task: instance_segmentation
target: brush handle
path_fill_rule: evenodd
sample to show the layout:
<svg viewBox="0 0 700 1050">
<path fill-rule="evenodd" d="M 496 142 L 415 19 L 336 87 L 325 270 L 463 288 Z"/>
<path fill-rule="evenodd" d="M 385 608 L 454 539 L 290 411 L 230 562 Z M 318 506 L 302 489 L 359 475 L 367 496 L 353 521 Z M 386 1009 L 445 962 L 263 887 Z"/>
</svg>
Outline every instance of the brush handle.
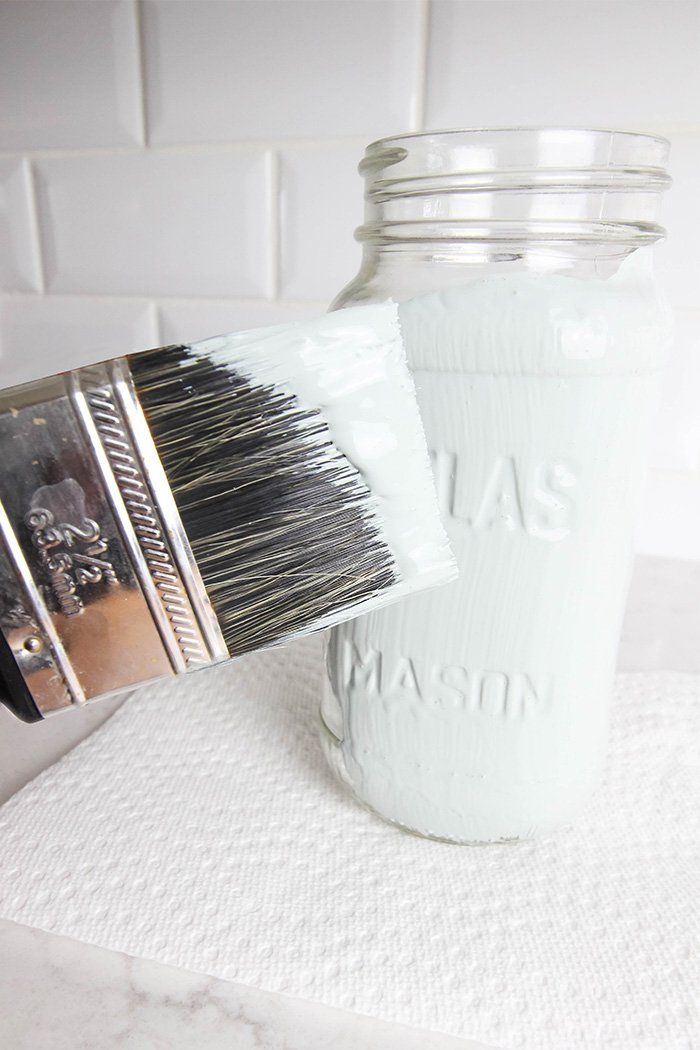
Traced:
<svg viewBox="0 0 700 1050">
<path fill-rule="evenodd" d="M 134 390 L 126 361 L 120 359 L 0 392 L 0 700 L 26 722 L 144 683 L 209 665 L 228 656 Z"/>
<path fill-rule="evenodd" d="M 0 632 L 0 702 L 22 721 L 29 723 L 41 721 L 44 717 L 33 697 L 29 687 L 20 670 L 14 654 L 4 634 Z"/>
</svg>

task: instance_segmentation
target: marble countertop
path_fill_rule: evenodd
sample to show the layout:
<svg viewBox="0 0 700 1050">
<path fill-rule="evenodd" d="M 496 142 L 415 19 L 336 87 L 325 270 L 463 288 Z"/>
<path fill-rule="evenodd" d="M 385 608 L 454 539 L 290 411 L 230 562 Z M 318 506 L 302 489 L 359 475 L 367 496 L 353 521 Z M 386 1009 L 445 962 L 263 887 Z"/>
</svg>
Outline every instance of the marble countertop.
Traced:
<svg viewBox="0 0 700 1050">
<path fill-rule="evenodd" d="M 253 1050 L 488 1050 L 481 1044 L 408 1028 L 134 958 L 5 921 L 0 921 L 0 1047 L 4 1050 L 181 1050 Z M 640 671 L 673 670 L 700 673 L 699 617 L 700 599 L 700 563 L 646 558 L 637 561 L 620 649 L 619 669 Z M 59 725 L 56 720 L 39 726 L 25 726 L 0 709 L 0 801 L 6 798 L 104 721 L 119 703 L 111 700 L 90 711 L 74 712 Z"/>
<path fill-rule="evenodd" d="M 482 1044 L 392 1024 L 289 997 L 273 994 L 117 953 L 5 921 L 0 921 L 0 958 L 4 967 L 0 986 L 0 1046 L 5 1050 L 234 1050 L 410 1050 L 489 1050 Z"/>
</svg>

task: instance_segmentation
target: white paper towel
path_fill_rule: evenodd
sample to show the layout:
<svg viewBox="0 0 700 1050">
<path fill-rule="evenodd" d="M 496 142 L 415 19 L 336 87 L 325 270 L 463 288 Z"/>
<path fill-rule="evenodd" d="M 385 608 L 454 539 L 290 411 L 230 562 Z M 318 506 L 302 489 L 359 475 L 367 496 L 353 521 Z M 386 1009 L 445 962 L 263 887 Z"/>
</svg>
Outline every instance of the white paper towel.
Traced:
<svg viewBox="0 0 700 1050">
<path fill-rule="evenodd" d="M 527 1050 L 688 1050 L 696 1045 L 692 997 L 699 981 L 692 933 L 698 853 L 692 770 L 695 759 L 691 723 L 699 710 L 700 679 L 684 675 L 621 676 L 614 708 L 612 754 L 606 786 L 576 830 L 538 843 L 470 848 L 425 841 L 387 825 L 351 800 L 330 776 L 319 751 L 316 714 L 321 672 L 318 641 L 312 640 L 157 688 L 128 702 L 104 727 L 0 809 L 0 915 L 113 949 L 399 1021 Z"/>
</svg>

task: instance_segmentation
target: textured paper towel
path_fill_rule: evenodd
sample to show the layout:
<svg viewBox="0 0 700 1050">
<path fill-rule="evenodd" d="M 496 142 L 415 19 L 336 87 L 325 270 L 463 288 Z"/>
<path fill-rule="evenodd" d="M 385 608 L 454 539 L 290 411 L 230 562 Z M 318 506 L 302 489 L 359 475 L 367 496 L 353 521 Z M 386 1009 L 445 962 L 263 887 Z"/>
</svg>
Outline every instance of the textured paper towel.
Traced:
<svg viewBox="0 0 700 1050">
<path fill-rule="evenodd" d="M 321 670 L 318 641 L 309 641 L 155 689 L 128 702 L 107 725 L 0 809 L 0 915 L 106 947 L 395 1020 L 527 1050 L 689 1050 L 695 1043 L 692 1000 L 698 976 L 692 937 L 697 865 L 691 720 L 698 713 L 700 679 L 682 675 L 622 676 L 618 681 L 608 782 L 576 830 L 539 843 L 470 848 L 425 841 L 392 828 L 353 802 L 325 768 L 315 733 Z"/>
</svg>

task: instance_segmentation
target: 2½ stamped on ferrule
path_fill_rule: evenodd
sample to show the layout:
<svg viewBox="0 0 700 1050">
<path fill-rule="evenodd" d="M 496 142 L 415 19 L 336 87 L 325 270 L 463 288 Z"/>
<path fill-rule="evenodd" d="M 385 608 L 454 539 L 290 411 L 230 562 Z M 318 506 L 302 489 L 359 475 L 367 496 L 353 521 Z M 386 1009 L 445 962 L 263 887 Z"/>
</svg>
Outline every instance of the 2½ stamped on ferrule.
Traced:
<svg viewBox="0 0 700 1050">
<path fill-rule="evenodd" d="M 40 563 L 61 612 L 68 616 L 75 616 L 83 610 L 84 603 L 79 593 L 79 588 L 103 582 L 112 584 L 117 582 L 117 576 L 111 561 L 107 558 L 108 544 L 102 537 L 98 523 L 89 518 L 82 519 L 79 525 L 56 522 L 54 514 L 46 508 L 35 507 L 25 515 L 24 522 L 31 532 L 32 543 L 37 551 Z"/>
</svg>

